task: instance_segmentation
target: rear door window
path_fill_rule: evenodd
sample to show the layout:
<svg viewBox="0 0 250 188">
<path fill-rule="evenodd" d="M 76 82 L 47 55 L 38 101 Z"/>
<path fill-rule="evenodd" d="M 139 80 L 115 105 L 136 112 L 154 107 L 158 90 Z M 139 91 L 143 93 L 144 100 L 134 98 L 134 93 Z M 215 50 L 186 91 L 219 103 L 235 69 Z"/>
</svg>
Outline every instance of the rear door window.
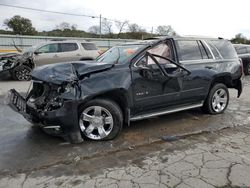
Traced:
<svg viewBox="0 0 250 188">
<path fill-rule="evenodd" d="M 85 50 L 98 50 L 95 44 L 93 43 L 81 43 L 81 44 Z"/>
<path fill-rule="evenodd" d="M 78 49 L 78 45 L 75 43 L 61 43 L 60 46 L 60 50 L 61 52 L 65 52 L 76 51 Z"/>
<path fill-rule="evenodd" d="M 198 41 L 194 40 L 179 40 L 181 41 L 177 41 L 177 51 L 180 62 L 181 61 L 199 60 L 203 59 L 201 51 L 199 46 Z"/>
</svg>

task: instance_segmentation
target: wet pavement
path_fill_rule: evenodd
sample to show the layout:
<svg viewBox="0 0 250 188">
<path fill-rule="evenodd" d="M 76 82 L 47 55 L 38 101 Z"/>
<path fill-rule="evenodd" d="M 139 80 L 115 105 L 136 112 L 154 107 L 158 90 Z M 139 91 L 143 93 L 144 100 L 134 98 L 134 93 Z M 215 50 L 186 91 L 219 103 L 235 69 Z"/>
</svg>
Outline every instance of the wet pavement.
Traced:
<svg viewBox="0 0 250 188">
<path fill-rule="evenodd" d="M 237 100 L 235 90 L 230 91 L 230 104 L 224 114 L 214 116 L 202 113 L 199 109 L 186 111 L 132 123 L 130 127 L 126 127 L 118 138 L 112 141 L 102 142 L 87 141 L 78 145 L 71 145 L 58 138 L 48 136 L 39 129 L 31 126 L 22 116 L 14 112 L 1 102 L 0 105 L 0 187 L 73 187 L 156 187 L 220 187 L 231 186 L 250 187 L 250 180 L 245 178 L 250 172 L 250 147 L 249 143 L 250 125 L 250 78 L 247 76 L 243 95 Z M 183 135 L 190 135 L 183 139 L 172 142 L 164 142 L 161 137 L 167 135 Z M 4 87 L 11 87 L 12 81 Z"/>
</svg>

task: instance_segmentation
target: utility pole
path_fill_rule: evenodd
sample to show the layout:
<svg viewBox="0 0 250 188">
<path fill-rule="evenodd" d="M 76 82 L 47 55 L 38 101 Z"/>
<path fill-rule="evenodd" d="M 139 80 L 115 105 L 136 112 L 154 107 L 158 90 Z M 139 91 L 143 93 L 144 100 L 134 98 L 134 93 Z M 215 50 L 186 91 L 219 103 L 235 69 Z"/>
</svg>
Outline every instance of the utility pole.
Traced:
<svg viewBox="0 0 250 188">
<path fill-rule="evenodd" d="M 100 39 L 101 37 L 102 31 L 101 33 L 102 25 L 101 27 L 102 23 L 102 18 L 100 13 L 100 24 L 99 28 L 100 32 Z"/>
</svg>

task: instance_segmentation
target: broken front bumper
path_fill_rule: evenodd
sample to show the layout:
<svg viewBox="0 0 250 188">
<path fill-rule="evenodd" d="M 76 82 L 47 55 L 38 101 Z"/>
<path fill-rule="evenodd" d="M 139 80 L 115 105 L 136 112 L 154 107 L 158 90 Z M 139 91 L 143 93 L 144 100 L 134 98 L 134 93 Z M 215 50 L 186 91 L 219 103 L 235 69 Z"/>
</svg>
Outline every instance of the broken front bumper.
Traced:
<svg viewBox="0 0 250 188">
<path fill-rule="evenodd" d="M 58 135 L 63 137 L 67 140 L 74 143 L 78 143 L 83 141 L 80 134 L 80 129 L 78 123 L 78 103 L 72 100 L 68 101 L 65 101 L 62 107 L 55 110 L 49 111 L 39 111 L 29 106 L 26 101 L 14 88 L 9 91 L 8 101 L 8 105 L 15 111 L 23 115 L 25 119 L 34 124 L 37 124 L 41 127 L 47 132 L 49 133 L 49 129 L 54 130 L 53 134 L 56 134 L 55 130 L 58 129 Z"/>
</svg>

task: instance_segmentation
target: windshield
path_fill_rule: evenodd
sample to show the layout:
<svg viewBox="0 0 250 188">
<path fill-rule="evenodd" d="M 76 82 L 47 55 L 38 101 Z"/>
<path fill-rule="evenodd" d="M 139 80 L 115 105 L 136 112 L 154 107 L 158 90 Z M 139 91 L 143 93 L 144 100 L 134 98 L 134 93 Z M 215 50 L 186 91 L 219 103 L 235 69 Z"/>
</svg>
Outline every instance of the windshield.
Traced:
<svg viewBox="0 0 250 188">
<path fill-rule="evenodd" d="M 123 63 L 131 57 L 137 52 L 141 49 L 142 49 L 143 45 L 127 45 L 125 46 L 117 46 L 113 47 L 105 52 L 105 53 L 98 57 L 97 60 L 98 62 L 109 63 L 119 63 L 117 64 Z"/>
<path fill-rule="evenodd" d="M 22 51 L 22 53 L 33 52 L 34 52 L 37 47 L 38 46 L 34 46 L 27 48 Z"/>
</svg>

